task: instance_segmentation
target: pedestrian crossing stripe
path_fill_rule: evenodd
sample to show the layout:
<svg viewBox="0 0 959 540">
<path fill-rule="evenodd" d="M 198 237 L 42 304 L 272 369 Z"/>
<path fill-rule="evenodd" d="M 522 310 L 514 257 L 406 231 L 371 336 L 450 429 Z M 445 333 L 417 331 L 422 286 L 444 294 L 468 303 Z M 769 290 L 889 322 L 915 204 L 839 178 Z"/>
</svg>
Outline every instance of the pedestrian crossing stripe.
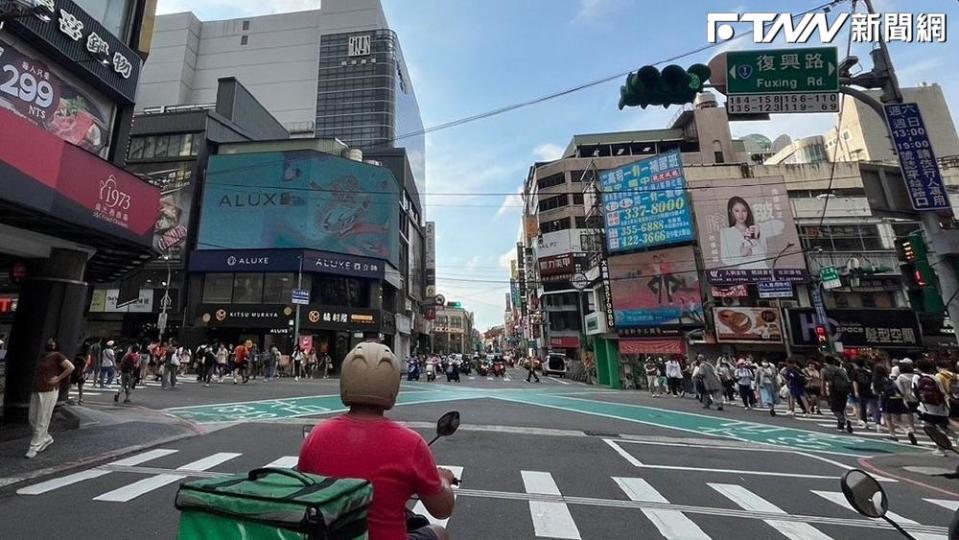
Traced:
<svg viewBox="0 0 959 540">
<path fill-rule="evenodd" d="M 580 531 L 568 508 L 569 504 L 640 509 L 665 538 L 677 540 L 708 540 L 709 536 L 693 521 L 690 515 L 722 515 L 733 518 L 761 520 L 790 540 L 827 540 L 831 538 L 812 525 L 833 525 L 874 528 L 886 527 L 870 520 L 837 518 L 790 514 L 742 485 L 727 483 L 706 483 L 709 487 L 742 509 L 700 507 L 671 503 L 645 479 L 630 477 L 610 477 L 628 501 L 613 499 L 595 499 L 564 496 L 549 472 L 521 470 L 525 494 L 457 489 L 458 497 L 466 496 L 527 501 L 536 537 L 580 540 Z M 145 467 L 140 465 L 179 452 L 172 449 L 153 449 L 94 468 L 55 478 L 18 489 L 16 493 L 24 496 L 39 495 L 117 472 L 149 474 L 148 477 L 93 497 L 94 501 L 121 503 L 130 501 L 191 476 L 214 476 L 231 474 L 209 470 L 238 459 L 243 454 L 226 452 L 214 453 L 173 469 Z M 921 525 L 908 517 L 889 513 L 890 517 L 905 525 L 918 540 L 944 539 L 945 528 Z M 810 493 L 848 509 L 843 495 L 837 491 L 810 490 Z M 950 511 L 959 510 L 959 500 L 937 499 L 921 499 L 926 503 Z M 281 456 L 264 465 L 268 467 L 294 467 L 298 456 Z M 432 518 L 420 502 L 413 510 L 427 516 L 432 523 L 446 525 L 449 520 Z M 443 466 L 462 479 L 464 467 Z"/>
<path fill-rule="evenodd" d="M 855 509 L 849 504 L 842 492 L 837 492 L 812 490 L 813 493 L 825 499 L 849 510 L 855 512 Z M 891 519 L 901 525 L 918 525 L 918 522 L 910 519 L 891 511 L 887 510 L 886 515 Z M 917 532 L 913 532 L 912 535 L 916 540 L 947 540 L 945 536 Z M 878 521 L 880 518 L 874 518 Z"/>
</svg>

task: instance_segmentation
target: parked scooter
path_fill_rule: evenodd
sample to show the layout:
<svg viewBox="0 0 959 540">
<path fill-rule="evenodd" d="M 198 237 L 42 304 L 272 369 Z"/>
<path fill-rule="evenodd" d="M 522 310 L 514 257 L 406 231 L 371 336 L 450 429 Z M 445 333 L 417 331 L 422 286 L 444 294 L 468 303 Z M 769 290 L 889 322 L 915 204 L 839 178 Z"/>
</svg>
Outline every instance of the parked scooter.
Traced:
<svg viewBox="0 0 959 540">
<path fill-rule="evenodd" d="M 864 516 L 872 518 L 880 518 L 886 521 L 906 538 L 915 540 L 914 536 L 909 533 L 887 515 L 888 507 L 888 499 L 882 486 L 875 478 L 868 473 L 859 469 L 853 469 L 846 472 L 841 479 L 841 488 L 846 499 L 857 512 Z M 948 536 L 949 540 L 959 540 L 959 512 L 957 512 L 950 523 Z"/>
</svg>

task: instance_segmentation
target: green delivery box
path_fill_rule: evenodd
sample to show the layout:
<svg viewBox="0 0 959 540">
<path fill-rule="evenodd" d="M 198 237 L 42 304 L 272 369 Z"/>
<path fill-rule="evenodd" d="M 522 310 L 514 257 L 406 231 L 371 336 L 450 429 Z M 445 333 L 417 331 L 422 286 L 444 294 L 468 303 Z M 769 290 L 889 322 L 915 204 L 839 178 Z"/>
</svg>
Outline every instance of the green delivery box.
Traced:
<svg viewBox="0 0 959 540">
<path fill-rule="evenodd" d="M 287 540 L 299 539 L 322 540 L 367 540 L 367 512 L 372 502 L 372 487 L 367 480 L 329 478 L 281 468 L 255 469 L 247 474 L 189 481 L 180 484 L 175 501 L 176 508 L 181 511 L 179 530 L 179 540 L 232 540 L 237 538 Z"/>
</svg>

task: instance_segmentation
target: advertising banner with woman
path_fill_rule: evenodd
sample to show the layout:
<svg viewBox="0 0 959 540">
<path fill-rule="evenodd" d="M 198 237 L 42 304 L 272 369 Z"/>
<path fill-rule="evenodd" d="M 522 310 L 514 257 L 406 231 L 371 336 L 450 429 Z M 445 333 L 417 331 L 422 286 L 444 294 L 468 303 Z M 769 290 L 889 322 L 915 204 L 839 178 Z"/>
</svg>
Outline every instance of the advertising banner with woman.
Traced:
<svg viewBox="0 0 959 540">
<path fill-rule="evenodd" d="M 807 272 L 786 188 L 782 176 L 700 181 L 691 187 L 692 200 L 707 279 L 712 285 L 728 285 L 776 280 L 781 281 L 803 281 Z"/>
<path fill-rule="evenodd" d="M 703 308 L 697 268 L 692 247 L 678 247 L 628 255 L 609 257 L 609 267 L 615 327 L 623 329 L 685 324 L 701 324 L 703 320 Z"/>
</svg>

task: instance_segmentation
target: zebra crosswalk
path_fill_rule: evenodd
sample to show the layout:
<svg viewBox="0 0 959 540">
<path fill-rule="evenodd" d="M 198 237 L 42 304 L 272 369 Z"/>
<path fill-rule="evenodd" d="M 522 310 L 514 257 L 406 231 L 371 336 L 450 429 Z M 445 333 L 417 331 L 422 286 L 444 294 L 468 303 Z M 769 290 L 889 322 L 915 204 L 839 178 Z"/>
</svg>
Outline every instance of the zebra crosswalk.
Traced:
<svg viewBox="0 0 959 540">
<path fill-rule="evenodd" d="M 516 474 L 522 492 L 471 489 L 469 478 L 456 492 L 457 499 L 469 498 L 471 503 L 490 505 L 511 505 L 513 520 L 525 520 L 523 524 L 510 524 L 516 530 L 529 530 L 532 537 L 574 540 L 597 537 L 594 515 L 583 511 L 602 507 L 614 511 L 630 511 L 630 520 L 643 519 L 644 531 L 672 540 L 706 540 L 720 537 L 716 520 L 740 519 L 749 521 L 756 537 L 798 540 L 824 540 L 874 534 L 869 530 L 885 525 L 858 516 L 847 503 L 836 482 L 829 481 L 830 489 L 809 489 L 814 484 L 825 485 L 825 479 L 809 479 L 790 487 L 790 496 L 783 499 L 778 482 L 774 491 L 767 492 L 747 476 L 724 482 L 685 479 L 684 483 L 700 482 L 692 488 L 708 494 L 692 502 L 709 501 L 710 506 L 700 506 L 668 497 L 668 493 L 677 493 L 672 477 L 656 474 L 647 476 L 612 476 L 595 480 L 606 487 L 606 498 L 576 497 L 560 488 L 567 473 L 524 469 L 506 474 Z M 256 467 L 295 467 L 298 456 L 252 457 L 239 452 L 215 452 L 207 454 L 191 454 L 175 449 L 159 448 L 142 452 L 95 467 L 20 487 L 16 492 L 18 496 L 37 497 L 68 489 L 70 499 L 96 505 L 119 505 L 157 496 L 170 502 L 177 482 L 193 477 L 213 477 L 236 473 Z M 946 540 L 945 528 L 924 525 L 904 514 L 916 512 L 926 516 L 937 514 L 940 525 L 949 521 L 950 513 L 959 508 L 959 500 L 928 498 L 896 506 L 903 515 L 890 513 L 890 517 L 909 528 L 918 540 Z M 494 527 L 503 524 L 478 521 L 468 511 L 448 519 L 429 518 L 434 523 L 449 526 L 453 533 L 479 527 Z M 470 472 L 469 467 L 445 465 L 460 479 Z M 416 502 L 413 511 L 429 516 L 422 502 Z M 145 504 L 166 505 L 156 498 Z M 520 513 L 516 505 L 525 506 Z M 484 476 L 477 470 L 473 476 Z M 810 514 L 816 510 L 823 515 Z"/>
</svg>

